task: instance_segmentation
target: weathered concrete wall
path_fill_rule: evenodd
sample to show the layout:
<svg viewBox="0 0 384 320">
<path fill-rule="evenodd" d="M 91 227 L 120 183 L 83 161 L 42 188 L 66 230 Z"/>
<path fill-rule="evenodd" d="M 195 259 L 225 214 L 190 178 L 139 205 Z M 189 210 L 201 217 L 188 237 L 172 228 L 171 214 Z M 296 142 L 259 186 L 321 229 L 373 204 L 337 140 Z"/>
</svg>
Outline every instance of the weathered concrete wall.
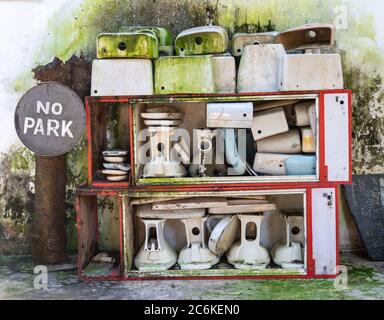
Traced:
<svg viewBox="0 0 384 320">
<path fill-rule="evenodd" d="M 236 31 L 248 32 L 282 30 L 308 22 L 336 22 L 338 26 L 336 52 L 342 53 L 346 86 L 354 91 L 353 136 L 354 173 L 384 172 L 384 158 L 382 154 L 384 143 L 383 87 L 384 61 L 384 3 L 379 0 L 361 1 L 353 0 L 276 0 L 270 1 L 254 0 L 74 0 L 26 2 L 4 1 L 0 2 L 0 28 L 9 31 L 0 37 L 1 48 L 8 48 L 0 51 L 0 61 L 5 62 L 0 71 L 0 94 L 4 100 L 4 107 L 0 108 L 0 149 L 1 154 L 0 190 L 0 253 L 12 252 L 12 248 L 19 248 L 15 252 L 28 252 L 26 234 L 28 217 L 32 214 L 31 203 L 33 196 L 33 156 L 26 150 L 21 148 L 13 127 L 13 113 L 16 102 L 20 95 L 35 83 L 31 70 L 38 65 L 48 63 L 55 56 L 65 61 L 73 55 L 83 53 L 88 60 L 95 58 L 95 37 L 100 32 L 116 31 L 123 25 L 158 25 L 171 29 L 174 35 L 186 28 L 213 23 L 225 27 L 231 36 Z M 85 180 L 86 164 L 85 147 L 83 143 L 69 155 L 68 215 L 70 244 L 75 247 L 73 196 L 71 190 Z M 356 248 L 360 246 L 356 230 L 347 210 L 342 206 L 340 218 L 341 247 L 345 249 Z M 11 158 L 17 164 L 16 169 L 10 169 Z"/>
</svg>

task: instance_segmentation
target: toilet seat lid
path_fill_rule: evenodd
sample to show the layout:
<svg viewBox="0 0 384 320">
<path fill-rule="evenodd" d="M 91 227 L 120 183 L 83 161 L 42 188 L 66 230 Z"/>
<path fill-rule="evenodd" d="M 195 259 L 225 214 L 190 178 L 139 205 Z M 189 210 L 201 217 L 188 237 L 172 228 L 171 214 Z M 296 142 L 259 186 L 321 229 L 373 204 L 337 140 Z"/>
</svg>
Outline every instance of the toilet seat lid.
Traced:
<svg viewBox="0 0 384 320">
<path fill-rule="evenodd" d="M 221 256 L 227 252 L 237 238 L 240 223 L 236 215 L 226 217 L 219 221 L 219 222 L 215 227 L 212 232 L 208 241 L 208 246 L 211 251 L 217 255 Z"/>
</svg>

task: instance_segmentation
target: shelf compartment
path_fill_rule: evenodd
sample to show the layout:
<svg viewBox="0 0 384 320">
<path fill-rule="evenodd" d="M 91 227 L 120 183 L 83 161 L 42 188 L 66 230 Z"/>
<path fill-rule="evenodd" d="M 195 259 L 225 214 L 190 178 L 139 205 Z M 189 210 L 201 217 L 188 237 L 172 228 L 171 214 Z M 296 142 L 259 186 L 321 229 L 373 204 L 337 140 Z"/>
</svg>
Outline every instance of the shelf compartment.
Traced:
<svg viewBox="0 0 384 320">
<path fill-rule="evenodd" d="M 83 280 L 134 280 L 157 279 L 206 279 L 215 278 L 230 279 L 253 278 L 331 278 L 336 276 L 336 267 L 339 263 L 337 222 L 338 218 L 338 188 L 331 185 L 319 187 L 304 186 L 300 188 L 294 186 L 286 187 L 272 186 L 268 189 L 223 191 L 219 193 L 214 191 L 162 192 L 138 192 L 134 189 L 126 189 L 122 190 L 109 188 L 82 187 L 76 190 L 78 219 L 79 257 L 79 278 Z M 194 270 L 190 271 L 174 269 L 158 272 L 144 272 L 136 270 L 133 263 L 135 255 L 141 246 L 143 239 L 143 229 L 141 223 L 135 215 L 138 205 L 166 200 L 184 199 L 194 197 L 215 197 L 247 199 L 252 199 L 262 195 L 267 196 L 272 202 L 276 202 L 279 208 L 291 212 L 301 210 L 304 218 L 305 238 L 305 252 L 304 256 L 305 268 L 301 269 L 283 269 L 272 263 L 264 270 L 240 270 L 228 267 L 224 259 L 220 265 L 208 270 Z M 103 236 L 99 229 L 99 217 L 100 211 L 97 198 L 112 198 L 117 207 L 120 214 L 118 223 L 120 227 L 114 229 L 114 237 L 119 237 L 120 244 L 112 249 L 116 252 L 120 249 L 120 262 L 108 275 L 90 274 L 85 271 L 92 257 L 100 251 L 100 240 Z M 267 225 L 279 231 L 273 236 L 266 234 L 262 235 L 263 241 L 273 243 L 284 234 L 282 223 L 278 218 L 277 212 L 271 212 L 266 220 Z M 168 236 L 177 235 L 176 249 L 180 249 L 185 242 L 185 229 L 181 222 L 174 220 L 166 228 L 171 231 Z M 261 233 L 265 233 L 266 229 L 262 228 Z"/>
<path fill-rule="evenodd" d="M 352 156 L 351 143 L 351 90 L 327 90 L 325 91 L 285 92 L 265 93 L 215 94 L 160 95 L 131 97 L 127 96 L 109 97 L 86 97 L 88 133 L 89 144 L 88 149 L 88 183 L 95 187 L 110 188 L 126 188 L 135 186 L 139 189 L 157 187 L 155 186 L 174 187 L 183 189 L 204 186 L 208 187 L 247 186 L 255 188 L 266 187 L 277 184 L 285 185 L 306 183 L 316 185 L 327 183 L 342 184 L 351 183 L 351 160 Z M 142 178 L 138 164 L 137 153 L 138 144 L 136 140 L 141 119 L 136 118 L 140 105 L 157 104 L 168 104 L 173 106 L 197 104 L 204 107 L 208 102 L 244 102 L 251 101 L 256 105 L 261 103 L 288 99 L 297 100 L 316 99 L 317 125 L 318 130 L 317 145 L 317 158 L 316 175 L 310 176 L 263 176 L 253 177 L 249 176 L 215 177 L 154 178 Z M 126 124 L 130 126 L 129 135 L 133 139 L 126 139 L 130 146 L 132 170 L 129 181 L 113 182 L 97 179 L 96 172 L 101 166 L 102 161 L 100 152 L 107 146 L 106 131 L 106 108 L 107 104 L 113 104 L 116 109 L 122 106 L 129 108 L 129 115 Z M 336 135 L 340 139 L 333 139 Z"/>
<path fill-rule="evenodd" d="M 94 103 L 90 103 L 86 98 L 87 129 L 88 147 L 88 184 L 97 187 L 106 187 L 111 186 L 124 188 L 130 186 L 131 182 L 131 172 L 128 172 L 128 176 L 127 180 L 116 182 L 111 182 L 99 176 L 98 171 L 103 169 L 103 161 L 102 151 L 112 149 L 118 149 L 129 150 L 127 161 L 132 164 L 131 141 L 130 137 L 132 136 L 131 130 L 132 128 L 131 124 L 132 114 L 131 106 L 127 103 L 104 103 L 100 102 Z"/>
<path fill-rule="evenodd" d="M 310 182 L 318 182 L 320 179 L 320 160 L 319 135 L 315 136 L 316 152 L 316 174 L 303 176 L 293 175 L 274 175 L 266 174 L 257 176 L 245 175 L 234 175 L 201 177 L 197 176 L 192 177 L 189 172 L 186 177 L 143 177 L 143 168 L 144 164 L 143 160 L 148 154 L 143 154 L 143 150 L 148 143 L 148 140 L 144 140 L 143 130 L 147 128 L 141 116 L 148 106 L 152 107 L 166 105 L 176 109 L 176 112 L 180 112 L 184 113 L 184 122 L 178 127 L 188 133 L 190 161 L 192 163 L 194 150 L 196 150 L 195 142 L 194 129 L 207 128 L 206 110 L 208 102 L 217 102 L 216 98 L 205 101 L 195 100 L 185 101 L 175 101 L 164 103 L 154 102 L 150 99 L 133 103 L 133 107 L 134 173 L 135 178 L 133 184 L 140 186 L 163 185 L 180 185 L 180 186 L 205 184 L 210 185 L 226 184 L 230 185 L 243 184 L 260 184 Z M 272 96 L 239 97 L 237 96 L 224 101 L 222 96 L 219 102 L 230 102 L 237 101 L 252 102 L 254 106 L 254 113 L 261 110 L 272 109 L 267 105 L 273 105 L 277 102 L 282 101 L 286 104 L 282 108 L 284 109 L 288 123 L 292 127 L 294 126 L 293 117 L 293 104 L 303 102 L 313 103 L 316 107 L 316 119 L 319 119 L 319 96 L 313 95 L 296 95 L 280 97 Z M 252 167 L 256 151 L 256 142 L 253 140 L 251 130 L 247 128 L 247 161 Z M 316 132 L 319 132 L 319 122 L 316 120 Z M 186 164 L 187 172 L 190 165 Z"/>
<path fill-rule="evenodd" d="M 77 222 L 78 228 L 78 239 L 79 243 L 78 250 L 78 274 L 81 279 L 120 279 L 123 268 L 123 251 L 121 246 L 122 240 L 122 212 L 123 198 L 113 191 L 96 193 L 91 194 L 87 192 L 78 191 L 76 195 Z M 92 262 L 92 258 L 101 252 L 106 252 L 115 259 L 115 263 L 102 263 Z"/>
<path fill-rule="evenodd" d="M 247 276 L 247 277 L 308 276 L 307 255 L 308 257 L 307 240 L 307 227 L 308 223 L 307 218 L 309 213 L 307 211 L 307 190 L 303 189 L 288 190 L 250 191 L 244 193 L 238 192 L 226 197 L 220 195 L 204 194 L 206 195 L 199 194 L 199 196 L 213 197 L 217 198 L 222 197 L 223 201 L 226 200 L 240 199 L 249 201 L 260 196 L 266 196 L 267 200 L 272 203 L 276 203 L 279 209 L 291 213 L 299 214 L 302 218 L 303 226 L 304 230 L 300 230 L 303 238 L 303 248 L 304 268 L 299 268 L 283 269 L 274 263 L 272 259 L 266 269 L 262 270 L 244 270 L 236 269 L 231 265 L 226 262 L 225 256 L 222 257 L 220 263 L 212 268 L 207 270 L 182 270 L 176 265 L 168 270 L 162 271 L 140 271 L 136 269 L 134 264 L 125 264 L 124 279 L 179 278 L 235 277 Z M 280 216 L 278 211 L 273 212 L 265 212 L 265 215 L 261 230 L 257 230 L 261 235 L 261 244 L 270 251 L 274 244 L 284 239 L 286 230 L 284 221 Z M 142 222 L 136 215 L 137 210 L 140 202 L 147 204 L 151 202 L 155 204 L 158 198 L 145 197 L 140 199 L 131 198 L 133 205 L 130 206 L 130 211 L 126 213 L 130 220 L 133 215 L 135 239 L 134 253 L 125 251 L 131 261 L 140 249 L 144 241 L 145 230 Z M 186 245 L 186 238 L 185 227 L 179 219 L 167 219 L 165 224 L 164 231 L 165 239 L 177 253 Z M 209 233 L 206 228 L 205 233 L 208 239 Z M 167 198 L 169 194 L 163 194 L 163 198 Z M 180 196 L 179 199 L 185 199 L 185 196 Z M 178 198 L 173 197 L 174 201 Z M 189 198 L 194 197 L 191 194 Z"/>
</svg>

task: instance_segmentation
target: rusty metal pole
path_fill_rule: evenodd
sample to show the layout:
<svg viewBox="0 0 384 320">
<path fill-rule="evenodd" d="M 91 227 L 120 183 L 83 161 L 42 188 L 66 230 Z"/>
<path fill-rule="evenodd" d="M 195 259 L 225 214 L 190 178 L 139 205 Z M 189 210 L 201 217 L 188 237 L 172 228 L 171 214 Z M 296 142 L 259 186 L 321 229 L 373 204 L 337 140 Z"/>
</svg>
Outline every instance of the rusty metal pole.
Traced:
<svg viewBox="0 0 384 320">
<path fill-rule="evenodd" d="M 34 262 L 38 264 L 57 264 L 66 261 L 66 207 L 65 203 L 66 193 L 67 173 L 66 154 L 54 157 L 36 156 L 35 191 L 35 209 L 31 221 L 31 240 L 32 254 Z M 35 79 L 41 81 L 55 81 L 66 85 L 70 87 L 82 98 L 89 94 L 90 80 L 90 64 L 81 57 L 79 58 L 74 56 L 65 63 L 56 58 L 49 64 L 34 69 Z"/>
<path fill-rule="evenodd" d="M 40 264 L 55 264 L 64 262 L 66 258 L 65 247 L 66 249 L 66 232 L 65 228 L 66 212 L 65 203 L 67 175 L 66 158 L 66 154 L 60 156 L 52 157 L 36 156 L 35 193 L 35 208 L 31 223 L 32 251 L 32 255 L 35 263 Z"/>
</svg>

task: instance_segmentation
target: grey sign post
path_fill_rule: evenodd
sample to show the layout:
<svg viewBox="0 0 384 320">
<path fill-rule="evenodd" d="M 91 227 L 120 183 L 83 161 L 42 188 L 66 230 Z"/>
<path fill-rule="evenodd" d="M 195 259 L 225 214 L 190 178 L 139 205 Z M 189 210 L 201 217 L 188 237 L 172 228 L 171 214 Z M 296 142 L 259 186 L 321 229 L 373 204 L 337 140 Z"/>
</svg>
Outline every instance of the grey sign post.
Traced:
<svg viewBox="0 0 384 320">
<path fill-rule="evenodd" d="M 84 133 L 86 120 L 84 106 L 81 100 L 75 92 L 68 87 L 62 84 L 54 82 L 47 82 L 38 85 L 32 88 L 23 95 L 16 108 L 14 120 L 17 133 L 24 145 L 32 151 L 39 155 L 46 156 L 57 156 L 66 153 L 77 145 Z"/>
</svg>

